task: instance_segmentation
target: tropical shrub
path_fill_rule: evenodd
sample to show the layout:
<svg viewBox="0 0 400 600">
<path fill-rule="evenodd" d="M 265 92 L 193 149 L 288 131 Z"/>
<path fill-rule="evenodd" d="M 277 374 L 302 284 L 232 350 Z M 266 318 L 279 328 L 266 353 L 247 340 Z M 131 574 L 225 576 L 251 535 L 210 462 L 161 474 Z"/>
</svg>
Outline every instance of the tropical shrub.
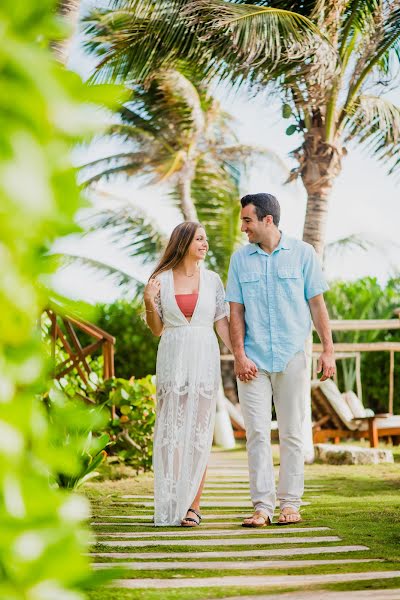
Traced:
<svg viewBox="0 0 400 600">
<path fill-rule="evenodd" d="M 155 384 L 151 375 L 144 378 L 127 380 L 119 378 L 110 379 L 104 382 L 97 392 L 97 400 L 99 404 L 108 406 L 112 412 L 111 419 L 107 427 L 107 432 L 110 436 L 111 442 L 107 450 L 110 454 L 117 455 L 119 460 L 135 468 L 137 472 L 141 470 L 147 471 L 151 468 L 153 439 L 156 409 L 155 408 Z"/>
<path fill-rule="evenodd" d="M 132 376 L 139 378 L 155 372 L 156 355 L 159 339 L 154 336 L 142 318 L 143 306 L 139 301 L 118 300 L 112 304 L 100 306 L 97 325 L 108 332 L 116 338 L 115 353 L 115 372 L 118 377 L 128 379 Z"/>
<path fill-rule="evenodd" d="M 56 485 L 63 488 L 76 489 L 89 479 L 99 474 L 95 471 L 105 459 L 107 455 L 106 448 L 111 438 L 105 433 L 94 434 L 105 428 L 109 419 L 108 411 L 96 405 L 86 406 L 80 397 L 70 398 L 56 389 L 57 381 L 54 388 L 44 398 L 50 429 L 49 441 L 53 457 L 53 461 L 60 453 L 64 454 L 65 448 L 69 453 L 68 461 L 62 460 L 54 465 L 50 480 Z"/>
<path fill-rule="evenodd" d="M 155 387 L 150 375 L 138 380 L 132 377 L 128 380 L 120 377 L 103 381 L 103 356 L 86 356 L 86 361 L 91 371 L 87 378 L 86 384 L 74 368 L 58 380 L 54 380 L 52 391 L 46 393 L 44 397 L 50 419 L 56 432 L 55 441 L 60 440 L 76 448 L 75 464 L 70 471 L 57 473 L 57 482 L 59 486 L 76 488 L 93 475 L 107 453 L 113 457 L 113 463 L 126 464 L 140 471 L 150 469 L 152 460 L 152 440 L 155 417 Z M 112 323 L 116 326 L 111 333 L 116 336 L 116 346 L 120 348 L 119 340 L 122 336 L 123 357 L 133 355 L 141 359 L 140 348 L 144 349 L 135 333 L 135 323 L 132 317 L 132 310 L 138 325 L 143 328 L 145 336 L 154 337 L 130 303 L 120 301 L 109 307 L 104 307 L 105 313 L 113 315 Z M 55 363 L 61 364 L 68 359 L 68 355 L 58 339 L 55 349 Z M 42 328 L 50 356 L 49 334 L 46 320 Z M 116 371 L 123 365 L 128 373 L 127 361 L 123 361 L 120 354 L 120 361 L 116 363 Z M 150 366 L 154 369 L 155 355 Z M 62 395 L 54 393 L 57 389 Z"/>
<path fill-rule="evenodd" d="M 393 318 L 393 310 L 400 307 L 400 278 L 394 278 L 387 281 L 386 285 L 380 285 L 376 278 L 368 277 L 355 281 L 338 281 L 333 283 L 330 289 L 325 295 L 331 319 L 388 319 Z M 363 397 L 364 404 L 376 412 L 387 412 L 388 407 L 389 379 L 389 352 L 363 352 L 361 356 L 361 374 Z M 376 330 L 367 331 L 333 332 L 335 342 L 360 342 L 395 341 L 400 342 L 400 330 Z M 354 359 L 338 360 L 338 376 L 340 389 L 349 390 L 354 388 L 355 378 L 355 368 Z M 400 384 L 400 355 L 395 354 L 395 385 L 394 412 L 400 412 L 400 401 L 398 392 Z"/>
</svg>

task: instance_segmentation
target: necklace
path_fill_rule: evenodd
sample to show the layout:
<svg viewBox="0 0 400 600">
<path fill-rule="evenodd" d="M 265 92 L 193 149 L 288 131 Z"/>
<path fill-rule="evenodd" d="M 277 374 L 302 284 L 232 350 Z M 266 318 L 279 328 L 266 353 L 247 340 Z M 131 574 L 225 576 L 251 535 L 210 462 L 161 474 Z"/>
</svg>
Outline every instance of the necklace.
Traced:
<svg viewBox="0 0 400 600">
<path fill-rule="evenodd" d="M 199 270 L 199 268 L 196 268 L 194 272 L 192 274 L 188 274 L 184 272 L 182 272 L 182 276 L 183 275 L 188 278 L 190 278 L 194 276 Z"/>
</svg>

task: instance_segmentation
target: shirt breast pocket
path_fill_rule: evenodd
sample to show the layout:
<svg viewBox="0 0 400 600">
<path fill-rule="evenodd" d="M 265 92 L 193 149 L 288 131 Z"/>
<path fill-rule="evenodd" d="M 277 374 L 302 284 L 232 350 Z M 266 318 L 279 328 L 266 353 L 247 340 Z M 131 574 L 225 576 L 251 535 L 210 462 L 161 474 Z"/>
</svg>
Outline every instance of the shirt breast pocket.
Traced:
<svg viewBox="0 0 400 600">
<path fill-rule="evenodd" d="M 239 278 L 240 283 L 244 300 L 249 299 L 255 298 L 258 296 L 260 288 L 260 274 L 255 272 L 252 272 L 241 275 Z"/>
<path fill-rule="evenodd" d="M 278 269 L 278 284 L 277 288 L 280 295 L 284 296 L 288 296 L 292 298 L 298 298 L 304 296 L 304 286 L 302 274 L 300 268 L 296 267 L 282 267 Z"/>
</svg>

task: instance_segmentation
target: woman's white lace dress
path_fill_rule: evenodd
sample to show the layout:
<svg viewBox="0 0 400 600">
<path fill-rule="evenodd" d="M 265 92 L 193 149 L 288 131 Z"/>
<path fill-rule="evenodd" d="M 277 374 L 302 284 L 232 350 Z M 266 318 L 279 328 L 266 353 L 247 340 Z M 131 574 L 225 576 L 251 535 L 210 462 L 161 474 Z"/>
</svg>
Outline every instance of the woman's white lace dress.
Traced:
<svg viewBox="0 0 400 600">
<path fill-rule="evenodd" d="M 213 323 L 227 315 L 223 285 L 217 273 L 201 268 L 198 300 L 191 321 L 187 320 L 176 303 L 172 270 L 166 271 L 157 276 L 161 284 L 160 294 L 157 300 L 157 309 L 165 325 L 158 349 L 156 373 L 157 387 L 157 414 L 153 448 L 155 526 L 179 525 L 195 497 L 207 464 L 212 444 L 216 399 L 220 378 L 220 353 Z"/>
</svg>

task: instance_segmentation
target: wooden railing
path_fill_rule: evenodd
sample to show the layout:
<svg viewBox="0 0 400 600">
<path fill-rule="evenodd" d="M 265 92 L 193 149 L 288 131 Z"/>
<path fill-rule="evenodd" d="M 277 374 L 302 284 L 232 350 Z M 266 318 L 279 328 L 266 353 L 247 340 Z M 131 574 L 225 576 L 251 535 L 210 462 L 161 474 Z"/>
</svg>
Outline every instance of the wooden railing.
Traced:
<svg viewBox="0 0 400 600">
<path fill-rule="evenodd" d="M 60 379 L 70 372 L 75 369 L 85 386 L 89 388 L 94 386 L 90 380 L 90 375 L 92 371 L 86 357 L 91 355 L 97 350 L 101 348 L 103 356 L 103 378 L 108 379 L 114 376 L 114 354 L 115 338 L 105 331 L 93 324 L 68 316 L 58 316 L 52 308 L 45 311 L 51 322 L 50 332 L 51 344 L 51 349 L 53 361 L 53 378 Z M 63 348 L 68 357 L 60 363 L 56 365 L 56 344 L 59 339 Z M 82 346 L 79 336 L 79 331 L 83 332 L 88 336 L 95 339 L 92 343 Z M 85 397 L 86 400 L 93 402 L 90 398 Z"/>
</svg>

